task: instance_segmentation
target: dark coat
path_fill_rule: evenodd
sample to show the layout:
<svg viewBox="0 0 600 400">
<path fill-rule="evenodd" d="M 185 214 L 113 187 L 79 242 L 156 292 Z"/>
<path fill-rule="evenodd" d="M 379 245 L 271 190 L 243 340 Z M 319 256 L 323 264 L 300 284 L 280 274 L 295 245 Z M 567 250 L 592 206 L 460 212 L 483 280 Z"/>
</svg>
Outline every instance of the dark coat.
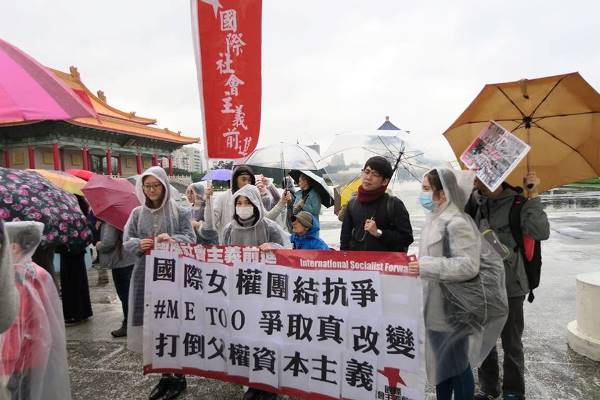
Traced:
<svg viewBox="0 0 600 400">
<path fill-rule="evenodd" d="M 343 222 L 340 237 L 340 250 L 371 251 L 393 251 L 406 252 L 409 246 L 414 240 L 409 215 L 402 201 L 394 196 L 390 196 L 386 193 L 379 199 L 371 203 L 361 204 L 356 197 L 349 200 Z M 378 238 L 364 231 L 365 220 L 374 217 L 378 228 L 384 233 Z M 387 205 L 388 199 L 392 203 Z"/>
</svg>

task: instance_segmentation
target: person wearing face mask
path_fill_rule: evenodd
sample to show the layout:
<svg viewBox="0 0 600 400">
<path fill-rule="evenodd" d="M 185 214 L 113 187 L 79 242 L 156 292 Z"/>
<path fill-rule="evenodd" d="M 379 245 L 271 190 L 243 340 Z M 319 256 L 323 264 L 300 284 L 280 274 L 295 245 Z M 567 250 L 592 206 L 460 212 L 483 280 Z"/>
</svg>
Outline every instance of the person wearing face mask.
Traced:
<svg viewBox="0 0 600 400">
<path fill-rule="evenodd" d="M 252 185 L 245 185 L 236 192 L 233 196 L 235 207 L 233 218 L 224 228 L 222 245 L 251 246 L 262 246 L 263 251 L 272 248 L 291 247 L 286 234 L 278 224 L 265 216 L 266 212 L 262 202 L 260 193 L 258 188 Z M 278 397 L 276 394 L 253 388 L 249 388 L 242 399 L 247 400 L 274 400 Z"/>
<path fill-rule="evenodd" d="M 358 190 L 358 195 L 348 201 L 345 212 L 340 235 L 340 250 L 371 251 L 393 251 L 406 252 L 413 239 L 412 229 L 408 212 L 400 199 L 385 192 L 393 174 L 393 170 L 388 160 L 380 156 L 375 156 L 368 159 L 362 171 L 362 182 Z"/>
<path fill-rule="evenodd" d="M 218 238 L 219 242 L 223 242 L 223 234 L 225 226 L 232 221 L 235 207 L 233 199 L 233 195 L 240 189 L 249 184 L 259 187 L 260 199 L 264 207 L 268 212 L 274 205 L 272 196 L 262 182 L 257 182 L 254 174 L 250 166 L 240 165 L 234 168 L 230 184 L 230 189 L 221 193 L 213 199 L 214 192 L 212 186 L 206 190 L 206 195 L 207 201 L 210 201 L 212 206 L 212 214 L 210 217 L 212 224 L 210 228 L 218 233 Z M 205 208 L 205 221 L 209 221 L 209 218 L 206 214 L 209 208 Z"/>
<path fill-rule="evenodd" d="M 285 247 L 289 245 L 285 232 L 279 226 L 276 222 L 266 218 L 266 211 L 263 206 L 258 188 L 252 185 L 246 185 L 237 191 L 234 195 L 234 200 L 235 208 L 232 220 L 224 229 L 223 234 L 223 240 L 220 244 L 227 245 L 237 245 L 258 246 L 264 243 L 275 243 Z"/>
<path fill-rule="evenodd" d="M 135 208 L 130 215 L 123 232 L 123 247 L 125 251 L 136 256 L 136 261 L 132 273 L 130 285 L 127 327 L 128 348 L 134 352 L 143 353 L 143 338 L 146 252 L 150 251 L 154 246 L 154 242 L 165 242 L 174 241 L 188 243 L 196 243 L 196 237 L 191 221 L 190 211 L 179 206 L 171 197 L 171 192 L 166 172 L 163 168 L 156 166 L 147 169 L 136 182 L 136 193 L 142 205 Z M 177 398 L 186 389 L 187 383 L 184 375 L 163 374 L 159 382 L 152 390 L 149 397 L 150 400 L 171 400 Z"/>
<path fill-rule="evenodd" d="M 459 329 L 450 322 L 447 304 L 448 300 L 443 291 L 443 282 L 461 282 L 470 280 L 478 275 L 480 267 L 481 237 L 477 228 L 472 220 L 463 210 L 468 198 L 474 175 L 466 175 L 444 168 L 430 170 L 424 175 L 419 200 L 424 209 L 428 211 L 425 224 L 421 232 L 421 240 L 419 244 L 419 260 L 408 265 L 411 272 L 419 272 L 423 280 L 424 305 L 426 336 L 426 367 L 429 381 L 436 385 L 436 395 L 438 400 L 450 400 L 454 394 L 454 400 L 472 400 L 474 395 L 474 379 L 471 367 L 471 360 L 477 360 L 481 357 L 479 353 L 475 354 L 473 350 L 481 347 L 472 344 L 476 333 L 467 329 Z"/>
</svg>

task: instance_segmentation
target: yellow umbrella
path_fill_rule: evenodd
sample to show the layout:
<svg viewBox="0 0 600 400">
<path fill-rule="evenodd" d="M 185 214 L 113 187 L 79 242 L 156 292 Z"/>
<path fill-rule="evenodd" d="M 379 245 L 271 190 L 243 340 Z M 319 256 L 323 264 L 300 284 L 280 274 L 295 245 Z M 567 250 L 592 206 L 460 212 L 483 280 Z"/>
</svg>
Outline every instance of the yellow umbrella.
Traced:
<svg viewBox="0 0 600 400">
<path fill-rule="evenodd" d="M 87 182 L 84 180 L 62 171 L 58 171 L 39 169 L 35 169 L 31 170 L 34 171 L 51 182 L 56 186 L 62 189 L 67 192 L 82 196 L 84 196 L 81 189 Z"/>
<path fill-rule="evenodd" d="M 351 181 L 345 185 L 337 186 L 334 190 L 334 213 L 337 215 L 340 209 L 344 207 L 350 199 L 353 193 L 357 192 L 359 187 L 362 183 L 360 176 L 355 178 Z"/>
<path fill-rule="evenodd" d="M 600 94 L 584 80 L 578 72 L 569 74 L 526 80 L 486 85 L 479 94 L 456 121 L 447 130 L 444 135 L 458 158 L 491 119 L 495 121 L 531 146 L 529 154 L 510 175 L 507 180 L 510 184 L 523 186 L 522 178 L 530 171 L 535 171 L 541 181 L 540 192 L 585 178 L 600 176 Z"/>
</svg>

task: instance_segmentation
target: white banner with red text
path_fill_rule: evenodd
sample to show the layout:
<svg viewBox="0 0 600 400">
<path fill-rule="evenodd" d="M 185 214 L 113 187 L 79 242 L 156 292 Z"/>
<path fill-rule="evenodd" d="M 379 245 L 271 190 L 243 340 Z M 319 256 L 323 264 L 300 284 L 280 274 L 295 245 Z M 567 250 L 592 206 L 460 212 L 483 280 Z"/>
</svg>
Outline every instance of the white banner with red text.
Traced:
<svg viewBox="0 0 600 400">
<path fill-rule="evenodd" d="M 423 310 L 420 278 L 408 272 L 409 257 L 405 253 L 292 250 L 259 251 L 256 247 L 171 244 L 158 247 L 146 256 L 146 279 L 144 329 L 144 373 L 169 372 L 203 376 L 246 385 L 273 392 L 309 399 L 424 399 L 425 374 L 423 350 Z"/>
</svg>

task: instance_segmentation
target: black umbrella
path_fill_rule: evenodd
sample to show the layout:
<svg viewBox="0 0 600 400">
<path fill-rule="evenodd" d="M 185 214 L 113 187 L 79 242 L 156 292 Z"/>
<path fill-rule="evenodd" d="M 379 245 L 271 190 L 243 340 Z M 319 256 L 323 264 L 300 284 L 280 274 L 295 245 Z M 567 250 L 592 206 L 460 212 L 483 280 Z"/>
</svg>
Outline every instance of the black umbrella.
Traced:
<svg viewBox="0 0 600 400">
<path fill-rule="evenodd" d="M 311 187 L 319 193 L 321 200 L 321 204 L 327 208 L 331 207 L 334 203 L 334 196 L 332 191 L 326 183 L 324 179 L 321 177 L 308 170 L 292 170 L 288 173 L 294 180 L 297 184 L 299 179 L 300 175 L 304 175 L 308 177 L 311 182 Z"/>
</svg>

